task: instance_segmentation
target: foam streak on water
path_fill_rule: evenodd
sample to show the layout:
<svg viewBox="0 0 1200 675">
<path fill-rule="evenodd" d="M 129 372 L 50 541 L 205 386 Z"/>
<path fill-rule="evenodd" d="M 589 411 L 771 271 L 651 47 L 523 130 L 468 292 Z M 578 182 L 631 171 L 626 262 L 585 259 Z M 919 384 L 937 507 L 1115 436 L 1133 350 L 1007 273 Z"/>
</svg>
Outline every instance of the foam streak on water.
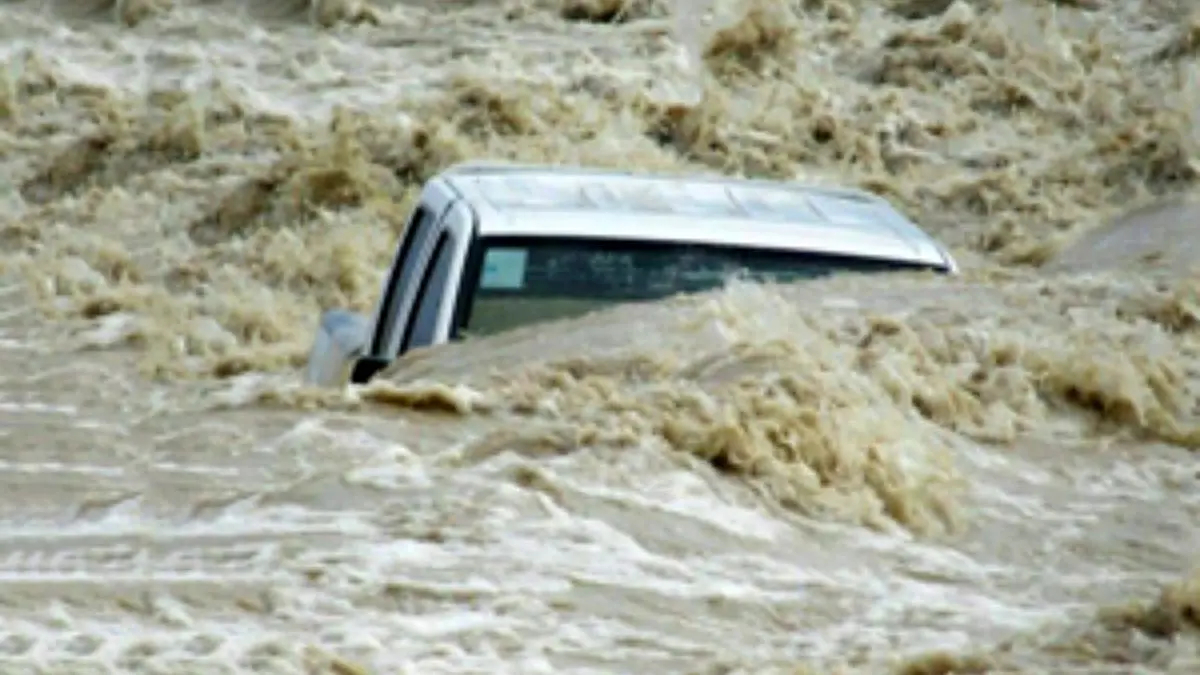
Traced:
<svg viewBox="0 0 1200 675">
<path fill-rule="evenodd" d="M 1200 173 L 1198 18 L 1188 3 L 931 2 L 568 0 L 424 2 L 64 0 L 0 3 L 0 610 L 2 672 L 377 673 L 1193 673 L 1200 669 L 1200 368 L 1200 213 L 1191 196 Z M 319 393 L 296 385 L 319 310 L 370 308 L 420 182 L 454 161 L 484 158 L 758 176 L 857 185 L 885 195 L 954 248 L 963 278 L 837 278 L 786 288 L 748 285 L 516 331 L 407 357 L 366 388 Z"/>
</svg>

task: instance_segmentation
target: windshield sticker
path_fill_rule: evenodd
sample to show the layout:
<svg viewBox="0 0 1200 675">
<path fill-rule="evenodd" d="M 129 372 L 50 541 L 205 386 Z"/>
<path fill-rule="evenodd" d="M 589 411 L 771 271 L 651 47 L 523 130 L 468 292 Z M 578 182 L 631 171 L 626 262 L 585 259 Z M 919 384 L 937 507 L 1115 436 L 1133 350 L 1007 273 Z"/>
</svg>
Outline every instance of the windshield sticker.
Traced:
<svg viewBox="0 0 1200 675">
<path fill-rule="evenodd" d="M 523 249 L 491 249 L 486 253 L 481 285 L 485 289 L 520 289 L 525 285 L 525 281 L 528 251 Z"/>
</svg>

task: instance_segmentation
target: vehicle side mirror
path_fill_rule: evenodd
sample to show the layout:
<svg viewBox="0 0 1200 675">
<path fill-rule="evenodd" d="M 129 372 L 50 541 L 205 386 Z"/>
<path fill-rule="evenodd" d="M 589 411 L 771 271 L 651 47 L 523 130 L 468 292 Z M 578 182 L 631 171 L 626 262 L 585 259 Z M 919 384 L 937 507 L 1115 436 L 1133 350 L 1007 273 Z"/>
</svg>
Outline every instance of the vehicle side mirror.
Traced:
<svg viewBox="0 0 1200 675">
<path fill-rule="evenodd" d="M 344 385 L 357 367 L 357 361 L 366 347 L 368 323 L 364 317 L 346 310 L 336 309 L 325 312 L 321 317 L 316 336 L 309 354 L 305 376 L 307 382 L 316 386 L 329 387 Z"/>
</svg>

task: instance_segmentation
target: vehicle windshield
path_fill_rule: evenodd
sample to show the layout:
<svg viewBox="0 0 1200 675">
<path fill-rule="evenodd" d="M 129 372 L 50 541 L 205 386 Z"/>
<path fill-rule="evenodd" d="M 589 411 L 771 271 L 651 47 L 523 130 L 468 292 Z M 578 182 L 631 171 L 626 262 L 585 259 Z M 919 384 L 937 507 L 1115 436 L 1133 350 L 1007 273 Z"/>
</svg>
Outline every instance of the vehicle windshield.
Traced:
<svg viewBox="0 0 1200 675">
<path fill-rule="evenodd" d="M 859 273 L 930 269 L 927 265 L 845 256 L 712 245 L 583 239 L 511 238 L 481 238 L 482 264 L 462 327 L 462 333 L 473 337 L 489 335 L 537 322 L 572 317 L 619 303 L 660 299 L 677 294 L 700 292 L 723 286 L 733 275 L 757 281 L 785 283 L 841 272 Z"/>
</svg>

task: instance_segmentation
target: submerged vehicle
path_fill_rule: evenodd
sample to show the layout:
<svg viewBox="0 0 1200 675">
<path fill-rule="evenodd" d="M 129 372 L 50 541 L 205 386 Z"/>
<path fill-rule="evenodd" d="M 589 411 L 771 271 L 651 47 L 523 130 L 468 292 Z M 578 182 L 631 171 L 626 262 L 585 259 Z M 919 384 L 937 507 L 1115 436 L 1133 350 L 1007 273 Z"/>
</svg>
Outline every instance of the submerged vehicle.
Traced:
<svg viewBox="0 0 1200 675">
<path fill-rule="evenodd" d="M 551 166 L 469 163 L 450 167 L 427 182 L 403 232 L 372 317 L 337 309 L 323 313 L 307 365 L 306 381 L 323 387 L 365 382 L 392 361 L 412 349 L 440 344 L 467 336 L 484 336 L 542 321 L 572 317 L 618 303 L 653 300 L 720 287 L 733 275 L 760 281 L 790 282 L 840 272 L 879 272 L 923 269 L 952 274 L 958 269 L 949 252 L 882 198 L 863 191 L 724 177 L 685 177 Z"/>
</svg>

